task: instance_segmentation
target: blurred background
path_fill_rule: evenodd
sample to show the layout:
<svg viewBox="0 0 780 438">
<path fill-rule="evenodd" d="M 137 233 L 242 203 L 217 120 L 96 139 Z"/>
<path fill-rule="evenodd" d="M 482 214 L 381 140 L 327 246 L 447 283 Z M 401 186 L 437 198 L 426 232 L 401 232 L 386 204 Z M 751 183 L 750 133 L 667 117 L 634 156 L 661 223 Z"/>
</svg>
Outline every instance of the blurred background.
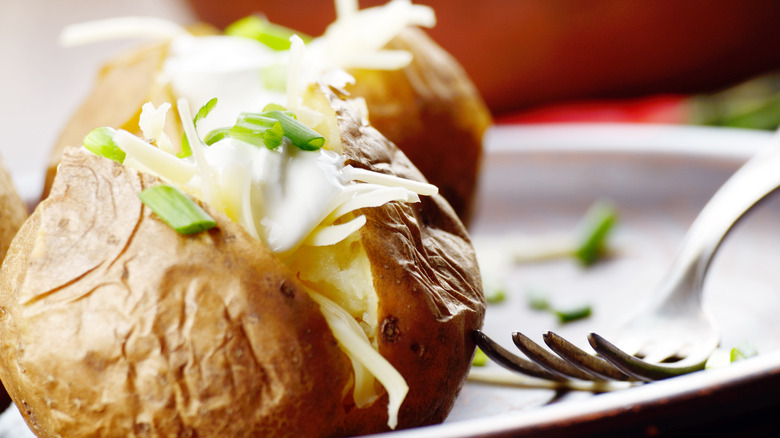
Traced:
<svg viewBox="0 0 780 438">
<path fill-rule="evenodd" d="M 607 0 L 486 0 L 478 2 L 463 0 L 420 0 L 435 8 L 439 24 L 427 32 L 464 65 L 499 123 L 536 123 L 578 121 L 602 121 L 709 124 L 774 129 L 780 118 L 780 58 L 780 2 L 772 0 L 665 0 L 643 1 Z M 318 36 L 336 15 L 331 1 L 191 0 L 0 0 L 0 75 L 2 96 L 0 126 L 4 135 L 0 151 L 24 194 L 39 187 L 44 159 L 71 112 L 85 96 L 102 62 L 133 42 L 111 42 L 66 49 L 58 46 L 57 36 L 66 24 L 115 16 L 149 15 L 167 18 L 184 24 L 203 19 L 220 27 L 248 14 L 262 12 L 272 21 Z M 362 0 L 361 8 L 385 2 L 377 0 Z"/>
</svg>

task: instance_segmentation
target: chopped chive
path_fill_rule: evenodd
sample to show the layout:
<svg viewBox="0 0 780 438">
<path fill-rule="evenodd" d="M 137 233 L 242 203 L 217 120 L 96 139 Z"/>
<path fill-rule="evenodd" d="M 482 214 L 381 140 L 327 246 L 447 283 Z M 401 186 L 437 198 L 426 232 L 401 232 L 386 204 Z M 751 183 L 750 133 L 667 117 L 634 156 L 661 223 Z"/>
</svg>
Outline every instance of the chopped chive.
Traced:
<svg viewBox="0 0 780 438">
<path fill-rule="evenodd" d="M 142 202 L 147 206 L 161 219 L 180 234 L 191 234 L 207 230 L 217 225 L 214 219 L 192 200 L 174 187 L 166 185 L 157 185 L 144 190 L 138 195 Z"/>
<path fill-rule="evenodd" d="M 591 266 L 601 257 L 605 254 L 607 245 L 607 238 L 617 222 L 618 216 L 617 211 L 612 203 L 605 201 L 601 201 L 593 204 L 588 211 L 583 219 L 582 226 L 582 235 L 581 242 L 574 254 L 583 266 Z"/>
<path fill-rule="evenodd" d="M 210 146 L 215 143 L 229 136 L 230 128 L 219 128 L 211 131 L 205 136 L 203 140 L 205 144 Z"/>
<path fill-rule="evenodd" d="M 282 64 L 271 64 L 261 69 L 260 72 L 263 88 L 270 91 L 275 91 L 283 93 L 286 91 L 287 79 L 287 66 Z"/>
<path fill-rule="evenodd" d="M 262 112 L 275 111 L 280 111 L 294 118 L 295 117 L 293 112 L 288 110 L 283 106 L 275 103 L 269 103 L 263 108 Z"/>
<path fill-rule="evenodd" d="M 269 149 L 274 149 L 280 145 L 283 139 L 285 133 L 280 122 L 276 120 L 268 118 L 263 118 L 271 121 L 266 125 L 264 123 L 255 123 L 239 120 L 235 126 L 230 129 L 228 134 L 231 138 L 235 138 L 257 146 L 263 145 Z M 259 117 L 256 121 L 260 122 Z"/>
<path fill-rule="evenodd" d="M 498 304 L 506 301 L 507 297 L 505 290 L 502 288 L 495 288 L 488 292 L 486 292 L 485 296 L 487 303 L 494 304 Z"/>
<path fill-rule="evenodd" d="M 481 367 L 486 365 L 488 360 L 487 356 L 482 350 L 477 347 L 475 351 L 475 353 L 474 357 L 472 361 L 472 366 L 474 366 Z"/>
<path fill-rule="evenodd" d="M 208 116 L 209 113 L 213 110 L 217 103 L 218 99 L 216 97 L 211 99 L 199 109 L 193 119 L 193 123 L 197 128 L 197 123 L 202 119 Z M 192 151 L 186 133 L 182 133 L 181 147 L 181 151 L 177 155 L 177 157 L 182 158 L 186 158 L 192 155 Z M 206 143 L 208 146 L 214 143 Z"/>
<path fill-rule="evenodd" d="M 312 151 L 321 148 L 325 143 L 325 138 L 315 131 L 295 119 L 294 114 L 290 111 L 285 110 L 281 105 L 269 104 L 264 109 L 272 109 L 257 113 L 243 112 L 238 117 L 236 123 L 233 127 L 213 130 L 206 135 L 204 142 L 210 145 L 226 137 L 234 138 L 259 147 L 263 145 L 269 149 L 276 149 L 282 142 L 285 137 L 294 145 L 304 150 Z"/>
<path fill-rule="evenodd" d="M 186 133 L 183 132 L 182 135 L 181 144 L 181 148 L 180 152 L 175 155 L 179 158 L 186 158 L 192 155 L 192 152 L 191 147 L 187 138 Z"/>
<path fill-rule="evenodd" d="M 550 310 L 551 307 L 548 299 L 547 294 L 539 290 L 534 289 L 527 293 L 527 301 L 530 308 L 534 310 L 541 311 L 545 311 Z"/>
<path fill-rule="evenodd" d="M 752 357 L 759 355 L 757 351 L 752 345 L 746 343 L 742 343 L 731 349 L 730 354 L 730 362 L 734 362 Z"/>
<path fill-rule="evenodd" d="M 217 103 L 218 99 L 215 97 L 211 99 L 199 109 L 195 116 L 194 115 L 193 123 L 197 125 L 200 120 L 208 116 L 215 107 Z"/>
<path fill-rule="evenodd" d="M 291 44 L 289 39 L 292 35 L 297 34 L 306 42 L 310 41 L 311 37 L 301 34 L 283 26 L 274 24 L 263 18 L 256 16 L 248 16 L 237 21 L 229 25 L 225 30 L 225 35 L 248 38 L 258 41 L 272 49 L 280 51 L 289 50 Z"/>
<path fill-rule="evenodd" d="M 273 118 L 265 116 L 264 113 L 255 113 L 241 112 L 237 120 L 237 125 L 251 125 L 251 127 L 266 128 L 270 128 L 276 125 L 282 124 L 277 120 Z"/>
<path fill-rule="evenodd" d="M 116 133 L 115 129 L 108 127 L 103 127 L 92 130 L 84 139 L 83 142 L 84 147 L 96 155 L 104 157 L 115 161 L 122 164 L 126 155 L 124 151 L 118 147 L 113 138 Z"/>
<path fill-rule="evenodd" d="M 284 136 L 290 139 L 293 144 L 304 150 L 311 151 L 319 149 L 325 144 L 325 138 L 315 131 L 289 115 L 285 112 L 277 110 L 263 112 L 262 114 L 268 117 L 274 118 L 280 122 L 284 131 Z"/>
<path fill-rule="evenodd" d="M 552 312 L 558 317 L 559 322 L 563 324 L 582 319 L 586 318 L 591 316 L 592 311 L 590 305 L 584 305 L 579 307 L 563 310 L 559 309 Z"/>
</svg>

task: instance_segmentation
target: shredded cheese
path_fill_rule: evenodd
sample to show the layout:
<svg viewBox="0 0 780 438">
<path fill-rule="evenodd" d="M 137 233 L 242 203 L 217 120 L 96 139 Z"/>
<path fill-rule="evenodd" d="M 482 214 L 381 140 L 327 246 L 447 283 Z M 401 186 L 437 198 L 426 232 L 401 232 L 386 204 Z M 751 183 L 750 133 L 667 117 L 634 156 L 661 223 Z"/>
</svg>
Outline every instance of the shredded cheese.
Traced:
<svg viewBox="0 0 780 438">
<path fill-rule="evenodd" d="M 344 175 L 351 180 L 377 184 L 393 187 L 402 187 L 421 195 L 428 196 L 433 195 L 438 193 L 438 188 L 434 185 L 402 178 L 392 175 L 384 174 L 354 167 L 347 164 L 343 171 Z"/>
<path fill-rule="evenodd" d="M 377 207 L 393 201 L 412 202 L 420 202 L 415 193 L 399 187 L 387 187 L 374 185 L 373 189 L 367 193 L 357 195 L 349 199 L 330 212 L 327 218 L 322 221 L 325 223 L 332 223 L 339 218 L 360 208 Z"/>
<path fill-rule="evenodd" d="M 304 244 L 315 246 L 328 246 L 333 245 L 345 239 L 352 234 L 360 229 L 366 222 L 366 217 L 361 215 L 350 221 L 339 225 L 319 226 L 311 233 L 304 242 Z"/>
<path fill-rule="evenodd" d="M 291 46 L 289 52 L 289 61 L 287 70 L 288 74 L 287 79 L 287 106 L 291 111 L 296 112 L 300 107 L 301 94 L 300 77 L 300 73 L 304 55 L 304 43 L 302 39 L 296 35 L 290 37 Z"/>
<path fill-rule="evenodd" d="M 184 98 L 180 98 L 177 103 L 177 107 L 185 134 L 188 139 L 192 154 L 195 159 L 196 165 L 199 170 L 199 175 L 201 179 L 201 183 L 200 187 L 203 199 L 206 203 L 219 205 L 222 204 L 219 198 L 215 196 L 215 192 L 218 190 L 215 186 L 213 173 L 206 160 L 203 150 L 205 146 L 197 133 L 190 111 L 188 101 Z"/>
<path fill-rule="evenodd" d="M 400 374 L 377 350 L 373 348 L 365 334 L 356 320 L 340 306 L 327 298 L 309 289 L 309 294 L 312 299 L 319 304 L 324 317 L 343 351 L 352 359 L 364 366 L 384 387 L 388 393 L 389 398 L 388 405 L 388 425 L 392 430 L 397 426 L 398 412 L 402 402 L 408 392 L 408 385 Z M 358 388 L 356 378 L 355 387 L 355 393 L 366 390 L 366 388 Z"/>
<path fill-rule="evenodd" d="M 142 107 L 142 111 L 139 120 L 139 127 L 145 137 L 162 149 L 170 153 L 174 153 L 174 149 L 172 143 L 164 131 L 167 111 L 171 108 L 171 103 L 165 102 L 156 109 L 151 102 L 147 102 Z"/>
<path fill-rule="evenodd" d="M 183 27 L 171 21 L 154 17 L 120 17 L 70 25 L 64 28 L 60 35 L 60 44 L 67 47 L 109 40 L 132 38 L 146 38 L 167 40 L 189 35 Z"/>
<path fill-rule="evenodd" d="M 195 166 L 172 155 L 146 142 L 134 135 L 124 130 L 117 130 L 114 139 L 118 147 L 152 173 L 166 180 L 181 186 L 186 186 L 197 173 Z"/>
</svg>

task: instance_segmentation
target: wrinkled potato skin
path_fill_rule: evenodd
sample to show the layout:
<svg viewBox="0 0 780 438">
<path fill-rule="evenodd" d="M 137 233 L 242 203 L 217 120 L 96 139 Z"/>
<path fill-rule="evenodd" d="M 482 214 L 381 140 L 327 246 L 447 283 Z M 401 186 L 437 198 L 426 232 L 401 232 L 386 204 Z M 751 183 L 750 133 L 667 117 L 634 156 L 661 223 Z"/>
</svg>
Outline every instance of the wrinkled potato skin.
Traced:
<svg viewBox="0 0 780 438">
<path fill-rule="evenodd" d="M 140 204 L 136 193 L 157 180 L 82 151 L 68 148 L 51 194 L 24 225 L 0 274 L 1 304 L 6 316 L 0 322 L 0 376 L 33 432 L 42 436 L 315 436 L 344 417 L 340 396 L 352 371 L 315 304 L 292 275 L 260 242 L 250 238 L 239 226 L 213 211 L 219 227 L 193 237 L 180 236 Z"/>
<path fill-rule="evenodd" d="M 346 90 L 366 100 L 371 125 L 396 144 L 421 171 L 430 182 L 437 186 L 464 223 L 468 224 L 472 213 L 472 206 L 481 162 L 483 135 L 492 122 L 489 110 L 465 72 L 455 59 L 419 29 L 410 27 L 405 29 L 388 44 L 388 49 L 409 51 L 413 56 L 412 64 L 402 69 L 390 71 L 368 70 L 349 70 L 357 81 Z"/>
<path fill-rule="evenodd" d="M 387 431 L 387 395 L 365 409 L 355 408 L 350 392 L 351 366 L 334 339 L 315 303 L 305 294 L 295 275 L 268 250 L 223 216 L 211 211 L 219 226 L 190 237 L 177 235 L 138 201 L 136 193 L 158 180 L 74 148 L 66 152 L 50 196 L 38 207 L 14 241 L 0 276 L 0 309 L 0 377 L 31 428 L 41 436 L 153 436 L 157 435 L 212 436 L 338 436 Z M 400 371 L 411 388 L 399 414 L 399 428 L 433 424 L 446 418 L 466 377 L 475 348 L 470 333 L 482 325 L 485 305 L 476 259 L 464 227 L 442 196 L 434 195 L 413 206 L 395 203 L 362 211 L 369 221 L 360 231 L 379 298 L 378 351 Z M 324 90 L 336 111 L 347 164 L 423 181 L 422 175 L 398 149 L 364 121 L 335 92 Z"/>
<path fill-rule="evenodd" d="M 367 217 L 367 223 L 361 230 L 361 240 L 371 263 L 374 285 L 379 297 L 378 327 L 379 352 L 401 372 L 411 388 L 399 414 L 399 428 L 439 423 L 444 420 L 450 411 L 467 375 L 475 347 L 471 333 L 482 326 L 485 304 L 476 258 L 464 225 L 441 195 L 421 197 L 421 204 L 390 203 L 382 207 L 360 211 Z M 425 182 L 424 177 L 399 148 L 350 110 L 348 104 L 331 94 L 331 105 L 336 109 L 347 164 Z M 347 432 L 357 434 L 386 429 L 386 411 L 383 400 L 368 409 L 356 410 L 353 417 L 348 417 Z"/>
</svg>

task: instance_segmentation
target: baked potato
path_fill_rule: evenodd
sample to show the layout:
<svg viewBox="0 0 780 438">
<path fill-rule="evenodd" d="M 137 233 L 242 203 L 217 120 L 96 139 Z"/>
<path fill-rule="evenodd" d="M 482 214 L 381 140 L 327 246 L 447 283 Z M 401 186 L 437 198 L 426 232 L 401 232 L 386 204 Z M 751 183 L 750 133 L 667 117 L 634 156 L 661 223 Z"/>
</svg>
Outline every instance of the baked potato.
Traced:
<svg viewBox="0 0 780 438">
<path fill-rule="evenodd" d="M 322 57 L 330 59 L 320 68 L 342 67 L 355 78 L 354 83 L 344 87 L 351 95 L 365 99 L 371 124 L 400 147 L 432 184 L 436 185 L 464 222 L 468 225 L 481 160 L 482 138 L 491 121 L 489 112 L 478 92 L 456 60 L 418 28 L 411 26 L 393 30 L 398 24 L 385 22 L 394 18 L 407 19 L 410 24 L 432 25 L 434 20 L 429 8 L 395 0 L 387 4 L 386 19 L 375 20 L 369 10 L 365 20 L 374 20 L 369 25 L 344 25 L 344 20 L 335 22 L 324 35 L 312 42 L 313 46 L 324 46 Z M 159 44 L 122 55 L 106 64 L 97 79 L 93 90 L 64 130 L 51 153 L 43 194 L 44 199 L 48 193 L 64 148 L 80 144 L 81 139 L 96 126 L 124 127 L 135 131 L 141 102 L 151 101 L 156 104 L 180 97 L 177 88 L 165 87 L 159 78 L 170 56 L 167 44 Z M 378 51 L 397 52 L 403 51 L 412 55 L 410 61 L 369 68 Z M 366 28 L 375 30 L 375 34 L 391 33 L 395 35 L 386 45 L 382 37 L 368 38 L 362 34 Z M 204 26 L 190 28 L 203 36 L 215 31 Z M 372 40 L 355 50 L 355 40 Z M 115 106 L 107 112 L 101 110 L 109 100 Z"/>
<path fill-rule="evenodd" d="M 322 436 L 356 435 L 437 423 L 447 416 L 470 368 L 474 347 L 471 332 L 482 325 L 485 305 L 477 263 L 465 227 L 445 199 L 431 190 L 418 197 L 406 187 L 428 190 L 426 180 L 405 155 L 366 121 L 358 104 L 336 87 L 315 83 L 302 94 L 305 107 L 323 116 L 313 127 L 325 141 L 323 156 L 341 156 L 339 166 L 357 175 L 349 184 L 385 193 L 381 180 L 399 184 L 402 196 L 335 214 L 314 215 L 333 219 L 324 228 L 317 225 L 292 245 L 278 244 L 268 215 L 249 226 L 241 221 L 258 212 L 253 206 L 242 211 L 231 202 L 255 198 L 254 188 L 237 197 L 206 181 L 241 174 L 230 164 L 220 173 L 203 170 L 201 143 L 186 102 L 178 102 L 179 117 L 192 149 L 191 157 L 179 159 L 147 142 L 124 131 L 114 131 L 111 143 L 127 154 L 116 162 L 78 148 L 66 148 L 48 197 L 41 202 L 16 236 L 0 273 L 0 303 L 5 315 L 0 321 L 0 377 L 33 432 L 40 436 Z M 212 218 L 214 227 L 194 234 L 180 234 L 138 197 L 151 187 L 177 186 Z M 356 223 L 364 224 L 333 243 L 311 240 L 322 230 Z M 158 171 L 161 161 L 143 159 L 161 153 L 183 172 L 202 172 L 191 178 Z M 296 201 L 291 187 L 278 205 L 264 197 L 269 215 Z M 317 151 L 299 151 L 283 142 L 291 151 L 283 163 Z M 292 173 L 283 172 L 293 187 L 300 187 Z M 318 190 L 319 184 L 305 184 L 305 193 Z M 131 145 L 147 148 L 133 156 Z"/>
</svg>

